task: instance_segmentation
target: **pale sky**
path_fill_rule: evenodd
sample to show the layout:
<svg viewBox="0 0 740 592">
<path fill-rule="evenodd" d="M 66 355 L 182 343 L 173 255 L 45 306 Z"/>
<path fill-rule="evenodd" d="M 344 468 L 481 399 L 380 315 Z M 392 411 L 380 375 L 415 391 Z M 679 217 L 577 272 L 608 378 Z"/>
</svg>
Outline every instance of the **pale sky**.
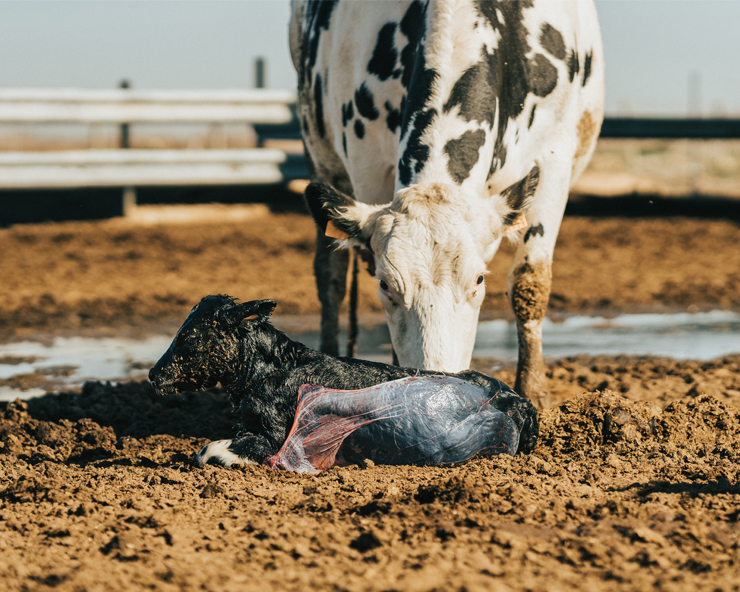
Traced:
<svg viewBox="0 0 740 592">
<path fill-rule="evenodd" d="M 121 78 L 129 78 L 137 88 L 250 88 L 254 79 L 253 65 L 256 55 L 268 58 L 268 87 L 293 88 L 295 77 L 287 46 L 288 0 L 0 0 L 0 87 L 115 87 Z M 740 36 L 737 31 L 740 20 L 740 0 L 597 0 L 605 49 L 607 69 L 607 113 L 686 115 L 688 107 L 688 82 L 692 72 L 699 73 L 702 113 L 740 115 Z"/>
</svg>

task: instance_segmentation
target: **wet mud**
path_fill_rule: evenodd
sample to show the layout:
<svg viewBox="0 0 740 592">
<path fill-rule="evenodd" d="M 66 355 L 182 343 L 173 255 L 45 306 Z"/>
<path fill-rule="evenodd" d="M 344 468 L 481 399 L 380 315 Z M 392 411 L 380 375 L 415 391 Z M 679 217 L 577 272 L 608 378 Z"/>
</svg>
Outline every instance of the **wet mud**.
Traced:
<svg viewBox="0 0 740 592">
<path fill-rule="evenodd" d="M 273 471 L 264 466 L 195 468 L 190 459 L 205 442 L 234 436 L 236 420 L 227 395 L 219 389 L 159 399 L 147 382 L 87 383 L 81 390 L 0 404 L 0 587 L 5 590 L 283 590 L 454 591 L 740 590 L 740 355 L 704 362 L 622 356 L 579 356 L 547 362 L 553 408 L 541 414 L 541 438 L 533 454 L 475 459 L 454 467 L 344 467 L 309 476 Z M 122 334 L 178 328 L 188 310 L 206 293 L 227 293 L 242 299 L 276 298 L 279 313 L 314 314 L 319 312 L 311 272 L 314 226 L 306 216 L 265 214 L 259 222 L 138 226 L 122 221 L 33 225 L 0 229 L 0 334 L 5 340 L 65 333 Z M 570 216 L 564 223 L 556 253 L 550 312 L 573 312 L 739 308 L 740 226 L 728 220 L 656 219 L 601 219 Z M 510 316 L 503 290 L 512 247 L 506 245 L 491 267 L 484 317 Z M 513 384 L 515 369 L 490 359 L 474 359 L 473 367 Z M 374 282 L 361 278 L 361 313 L 378 312 Z"/>
</svg>

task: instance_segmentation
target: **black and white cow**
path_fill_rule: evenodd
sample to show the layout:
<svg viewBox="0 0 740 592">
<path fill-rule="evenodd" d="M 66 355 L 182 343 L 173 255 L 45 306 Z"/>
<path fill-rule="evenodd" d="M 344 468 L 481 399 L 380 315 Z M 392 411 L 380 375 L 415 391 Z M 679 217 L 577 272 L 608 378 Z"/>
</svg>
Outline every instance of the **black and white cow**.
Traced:
<svg viewBox="0 0 740 592">
<path fill-rule="evenodd" d="M 454 372 L 469 367 L 485 285 L 486 268 L 507 233 L 520 242 L 508 275 L 507 292 L 517 320 L 519 351 L 516 390 L 543 407 L 548 405 L 548 389 L 542 357 L 541 326 L 550 294 L 552 254 L 571 184 L 585 168 L 594 148 L 603 116 L 603 56 L 596 12 L 592 0 L 418 0 L 408 1 L 294 0 L 290 34 L 292 57 L 298 73 L 300 119 L 314 182 L 306 189 L 306 199 L 319 227 L 315 268 L 322 313 L 322 351 L 337 354 L 337 313 L 345 291 L 349 247 L 358 246 L 374 254 L 376 275 L 395 350 L 401 365 Z"/>
</svg>

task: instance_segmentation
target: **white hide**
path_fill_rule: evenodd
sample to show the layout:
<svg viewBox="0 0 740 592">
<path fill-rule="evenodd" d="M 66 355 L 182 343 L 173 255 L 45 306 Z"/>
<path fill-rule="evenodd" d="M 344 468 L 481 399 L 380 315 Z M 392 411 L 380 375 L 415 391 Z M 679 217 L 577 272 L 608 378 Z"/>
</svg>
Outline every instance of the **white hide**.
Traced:
<svg viewBox="0 0 740 592">
<path fill-rule="evenodd" d="M 589 83 L 583 86 L 583 66 L 571 83 L 566 61 L 548 58 L 557 70 L 557 87 L 544 98 L 529 93 L 519 117 L 509 121 L 504 138 L 506 163 L 489 177 L 498 125 L 462 119 L 457 106 L 445 113 L 444 107 L 457 80 L 481 55 L 481 50 L 494 51 L 500 37 L 477 13 L 471 0 L 433 0 L 428 4 L 425 50 L 426 64 L 438 74 L 425 108 L 435 108 L 437 115 L 421 139 L 429 149 L 429 158 L 407 188 L 398 179 L 398 165 L 411 134 L 391 133 L 385 121 L 384 102 L 397 106 L 407 91 L 395 77 L 382 81 L 367 70 L 380 28 L 387 22 L 400 22 L 411 2 L 339 2 L 331 16 L 330 27 L 321 34 L 314 71 L 326 76 L 323 105 L 326 136 L 321 139 L 310 116 L 311 102 L 304 96 L 301 107 L 310 127 L 304 138 L 319 179 L 349 193 L 360 203 L 345 210 L 343 215 L 359 222 L 375 255 L 380 300 L 384 308 L 400 365 L 453 372 L 469 368 L 486 281 L 479 283 L 507 230 L 503 219 L 511 211 L 500 193 L 523 178 L 537 165 L 542 177 L 526 217 L 532 224 L 541 223 L 546 233 L 518 251 L 516 261 L 550 263 L 569 188 L 590 158 L 598 130 L 584 141 L 589 121 L 599 125 L 603 115 L 603 56 L 595 8 L 591 0 L 538 0 L 524 13 L 531 53 L 548 54 L 540 45 L 539 33 L 544 22 L 560 31 L 567 47 L 594 55 Z M 486 140 L 467 178 L 458 185 L 448 172 L 447 142 L 460 137 L 465 131 L 483 129 Z M 365 136 L 361 139 L 342 123 L 342 107 L 363 83 L 370 89 L 382 116 L 372 121 L 364 120 Z M 300 64 L 300 21 L 306 2 L 295 1 L 290 40 L 295 64 Z M 408 41 L 397 27 L 394 39 L 400 53 Z M 364 241 L 339 241 L 345 247 Z M 529 119 L 536 104 L 536 117 Z"/>
<path fill-rule="evenodd" d="M 233 440 L 220 440 L 209 443 L 200 450 L 195 457 L 195 461 L 201 468 L 209 463 L 214 464 L 218 464 L 225 467 L 229 467 L 233 465 L 247 465 L 256 463 L 250 460 L 241 457 L 228 450 Z"/>
</svg>

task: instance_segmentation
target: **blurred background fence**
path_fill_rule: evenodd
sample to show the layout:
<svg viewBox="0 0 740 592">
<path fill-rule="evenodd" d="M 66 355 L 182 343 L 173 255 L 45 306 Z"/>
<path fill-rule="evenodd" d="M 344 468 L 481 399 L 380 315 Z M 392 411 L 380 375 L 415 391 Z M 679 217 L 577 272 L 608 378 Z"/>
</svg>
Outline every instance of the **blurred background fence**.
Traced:
<svg viewBox="0 0 740 592">
<path fill-rule="evenodd" d="M 249 90 L 135 90 L 124 80 L 117 90 L 70 89 L 0 89 L 0 199 L 16 198 L 24 192 L 103 188 L 118 191 L 121 213 L 135 206 L 138 191 L 152 188 L 277 185 L 308 177 L 295 110 L 295 92 L 260 88 L 265 66 L 257 69 L 257 88 Z M 587 173 L 577 193 L 660 194 L 661 190 L 640 190 L 640 183 L 626 184 L 612 161 L 611 172 L 597 169 L 621 150 L 624 160 L 638 160 L 643 170 L 657 154 L 664 157 L 657 169 L 665 175 L 664 185 L 676 182 L 676 172 L 667 164 L 678 140 L 726 141 L 740 139 L 740 118 L 676 118 L 606 117 L 601 131 L 602 160 L 595 159 L 596 176 Z M 686 161 L 679 167 L 685 193 L 696 193 L 704 171 L 702 145 L 690 142 L 678 148 Z M 738 190 L 739 148 L 735 141 L 723 154 L 727 174 L 718 173 L 719 189 L 708 193 L 722 195 L 721 182 Z M 612 143 L 625 140 L 649 140 L 646 144 Z M 167 134 L 155 132 L 167 128 Z"/>
</svg>

